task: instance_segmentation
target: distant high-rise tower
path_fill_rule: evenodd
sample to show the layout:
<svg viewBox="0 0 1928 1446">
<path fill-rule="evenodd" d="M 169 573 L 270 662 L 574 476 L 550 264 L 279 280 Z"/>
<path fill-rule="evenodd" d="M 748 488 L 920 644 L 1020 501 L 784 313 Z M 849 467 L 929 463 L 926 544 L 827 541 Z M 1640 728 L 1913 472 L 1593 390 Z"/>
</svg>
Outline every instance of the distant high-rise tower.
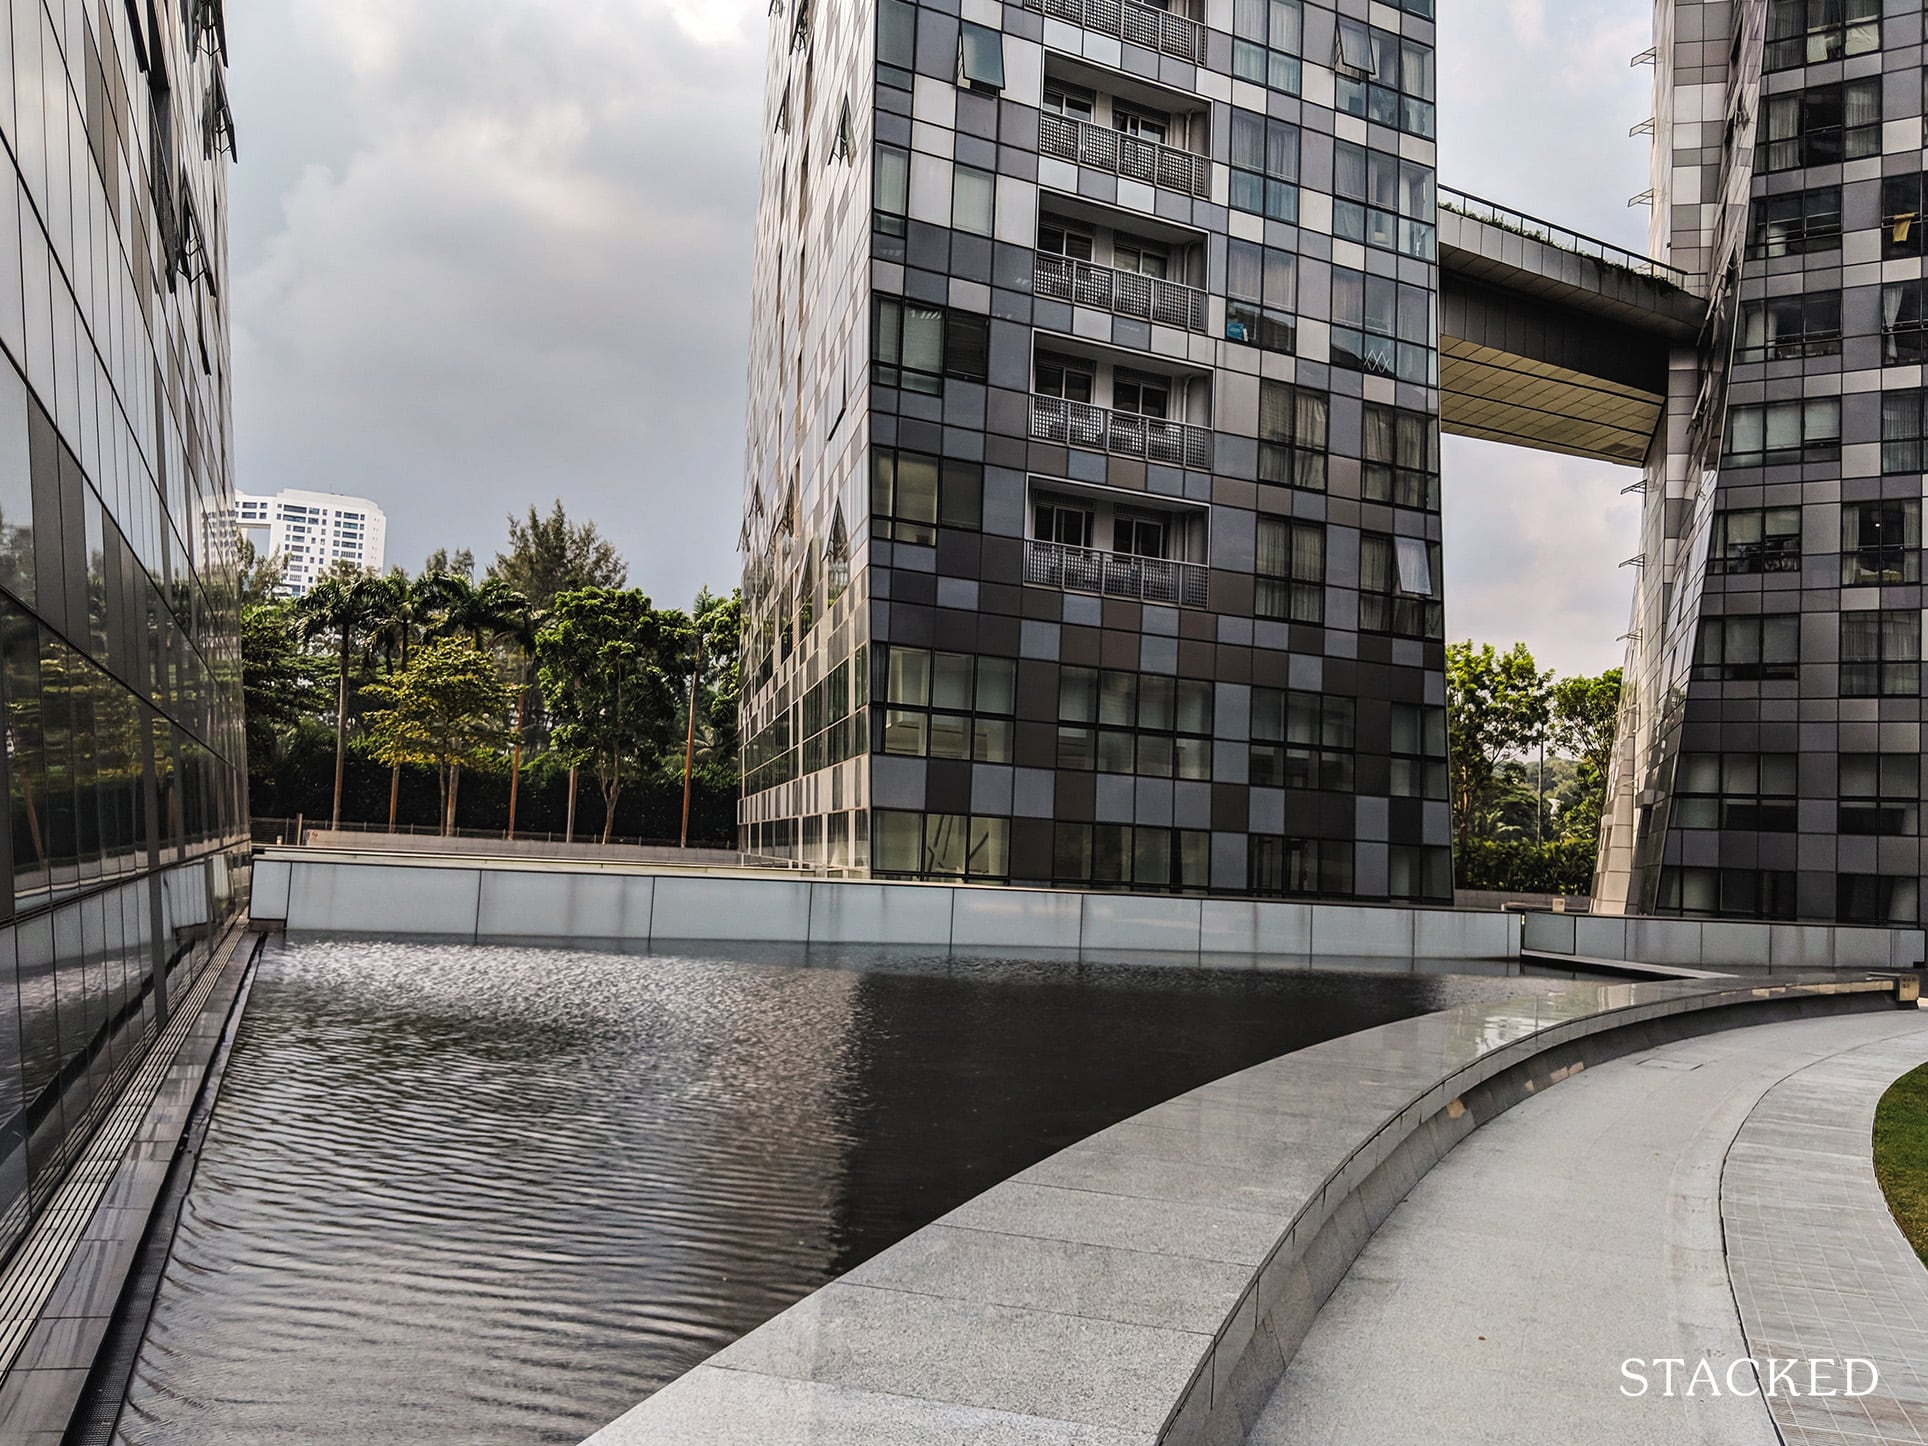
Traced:
<svg viewBox="0 0 1928 1446">
<path fill-rule="evenodd" d="M 1327 6 L 1290 0 L 1043 0 L 920 5 L 901 0 L 782 0 L 771 9 L 753 319 L 745 512 L 744 844 L 757 851 L 888 876 L 1380 900 L 1450 900 L 1439 535 L 1433 0 Z"/>
<path fill-rule="evenodd" d="M 385 563 L 386 514 L 377 504 L 365 498 L 290 489 L 269 496 L 241 493 L 236 496 L 235 524 L 261 558 L 278 557 L 284 566 L 282 593 L 289 597 L 302 597 L 323 575 L 344 564 L 369 572 L 381 573 Z"/>
<path fill-rule="evenodd" d="M 1921 8 L 1860 0 L 1821 6 L 1798 0 L 1662 0 L 1656 7 L 1653 252 L 1707 279 L 1711 311 L 1698 343 L 1675 352 L 1669 408 L 1646 465 L 1641 577 L 1632 622 L 1622 734 L 1597 887 L 1605 907 L 1643 913 L 1912 924 L 1920 921 L 1922 752 L 1922 505 L 1928 446 L 1923 248 L 1923 16 Z"/>
</svg>

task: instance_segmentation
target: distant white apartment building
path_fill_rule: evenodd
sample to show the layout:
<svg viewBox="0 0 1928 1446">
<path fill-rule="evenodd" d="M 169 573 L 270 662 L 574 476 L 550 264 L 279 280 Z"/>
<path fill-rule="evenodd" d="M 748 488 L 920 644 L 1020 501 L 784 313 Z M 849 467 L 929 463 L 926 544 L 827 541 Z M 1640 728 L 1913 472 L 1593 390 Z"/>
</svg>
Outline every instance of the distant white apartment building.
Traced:
<svg viewBox="0 0 1928 1446">
<path fill-rule="evenodd" d="M 368 571 L 379 572 L 384 568 L 386 517 L 381 507 L 366 498 L 299 490 L 285 490 L 271 496 L 237 493 L 237 528 L 261 556 L 279 556 L 286 564 L 282 593 L 287 596 L 300 597 L 339 562 L 346 561 Z"/>
</svg>

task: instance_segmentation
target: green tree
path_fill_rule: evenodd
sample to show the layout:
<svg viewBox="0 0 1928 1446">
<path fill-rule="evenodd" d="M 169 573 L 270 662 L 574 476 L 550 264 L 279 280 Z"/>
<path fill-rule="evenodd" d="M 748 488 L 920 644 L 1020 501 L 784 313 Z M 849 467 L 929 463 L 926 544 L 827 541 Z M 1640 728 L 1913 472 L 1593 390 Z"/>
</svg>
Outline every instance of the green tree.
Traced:
<svg viewBox="0 0 1928 1446">
<path fill-rule="evenodd" d="M 366 639 L 381 617 L 384 588 L 383 580 L 361 571 L 349 576 L 333 572 L 319 580 L 296 604 L 299 635 L 305 644 L 325 638 L 332 639 L 337 659 L 336 756 L 331 828 L 339 828 L 346 752 L 349 677 L 358 644 Z"/>
<path fill-rule="evenodd" d="M 1472 843 L 1478 822 L 1492 798 L 1502 761 L 1539 741 L 1549 721 L 1548 674 L 1542 674 L 1523 642 L 1502 655 L 1490 644 L 1475 647 L 1470 641 L 1449 644 L 1446 650 L 1446 674 L 1451 803 L 1456 840 L 1462 853 Z"/>
<path fill-rule="evenodd" d="M 687 639 L 672 614 L 667 621 L 640 591 L 592 588 L 562 593 L 536 639 L 537 676 L 552 723 L 552 736 L 558 751 L 577 765 L 590 767 L 601 787 L 605 811 L 603 842 L 611 837 L 626 762 L 658 762 L 674 736 L 680 712 L 673 677 Z"/>
<path fill-rule="evenodd" d="M 370 622 L 369 649 L 383 658 L 386 673 L 391 677 L 409 667 L 414 650 L 420 645 L 437 619 L 442 597 L 443 573 L 431 571 L 411 580 L 404 569 L 395 568 L 371 590 L 375 615 Z M 388 825 L 391 831 L 396 827 L 400 793 L 401 759 L 391 760 Z"/>
<path fill-rule="evenodd" d="M 286 560 L 276 554 L 260 555 L 246 536 L 238 538 L 237 559 L 239 573 L 238 594 L 242 606 L 265 604 L 277 601 L 286 576 Z"/>
<path fill-rule="evenodd" d="M 446 638 L 428 641 L 417 650 L 408 668 L 370 686 L 367 691 L 386 705 L 370 719 L 376 755 L 392 767 L 408 761 L 436 766 L 441 794 L 442 833 L 454 833 L 457 771 L 464 763 L 487 763 L 509 736 L 504 719 L 515 690 L 502 680 L 494 659 L 464 639 Z"/>
<path fill-rule="evenodd" d="M 316 662 L 301 647 L 297 621 L 290 603 L 245 604 L 241 614 L 241 653 L 246 737 L 250 756 L 264 758 L 272 754 L 279 739 L 315 710 L 320 698 Z"/>
<path fill-rule="evenodd" d="M 694 626 L 703 639 L 702 672 L 698 681 L 697 736 L 708 739 L 707 757 L 710 765 L 735 769 L 739 752 L 739 714 L 743 621 L 740 589 L 718 598 L 705 589 L 699 593 L 692 610 Z"/>
<path fill-rule="evenodd" d="M 473 582 L 475 572 L 475 560 L 473 552 L 468 549 L 460 549 L 452 553 L 446 548 L 439 548 L 429 554 L 422 570 L 422 576 L 451 575 Z"/>
<path fill-rule="evenodd" d="M 603 539 L 593 523 L 570 523 L 558 498 L 546 519 L 531 505 L 526 518 L 509 518 L 509 549 L 497 556 L 488 573 L 523 595 L 538 614 L 548 614 L 561 594 L 584 589 L 622 589 L 627 581 L 628 566 L 612 544 Z"/>
<path fill-rule="evenodd" d="M 1557 681 L 1551 693 L 1551 737 L 1556 748 L 1576 761 L 1575 776 L 1560 795 L 1559 822 L 1561 836 L 1596 846 L 1606 799 L 1606 783 L 1616 739 L 1622 688 L 1622 672 L 1614 668 L 1596 677 L 1577 676 Z"/>
</svg>

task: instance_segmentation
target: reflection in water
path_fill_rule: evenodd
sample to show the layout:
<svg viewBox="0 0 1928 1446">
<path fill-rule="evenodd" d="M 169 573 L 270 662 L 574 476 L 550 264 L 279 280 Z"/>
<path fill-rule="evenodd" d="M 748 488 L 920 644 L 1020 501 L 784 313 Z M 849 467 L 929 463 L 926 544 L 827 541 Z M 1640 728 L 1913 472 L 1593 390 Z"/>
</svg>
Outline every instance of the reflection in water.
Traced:
<svg viewBox="0 0 1928 1446">
<path fill-rule="evenodd" d="M 119 1426 L 125 1442 L 574 1442 L 774 1312 L 990 1185 L 1080 1137 L 1194 1085 L 1293 1048 L 1422 1011 L 1535 987 L 1517 979 L 986 962 L 823 964 L 329 941 L 274 948 L 262 964 Z"/>
</svg>

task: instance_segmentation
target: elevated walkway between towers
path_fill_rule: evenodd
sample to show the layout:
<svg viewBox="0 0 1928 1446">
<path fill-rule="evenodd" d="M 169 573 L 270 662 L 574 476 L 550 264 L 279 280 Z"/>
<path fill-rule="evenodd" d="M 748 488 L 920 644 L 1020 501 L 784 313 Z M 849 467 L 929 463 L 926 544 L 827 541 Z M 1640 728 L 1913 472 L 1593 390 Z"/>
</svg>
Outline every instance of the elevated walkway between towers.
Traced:
<svg viewBox="0 0 1928 1446">
<path fill-rule="evenodd" d="M 1697 278 L 1645 257 L 1443 186 L 1439 193 L 1442 424 L 1450 433 L 1638 466 L 1661 419 L 1671 349 L 1694 340 L 1706 313 Z"/>
</svg>

